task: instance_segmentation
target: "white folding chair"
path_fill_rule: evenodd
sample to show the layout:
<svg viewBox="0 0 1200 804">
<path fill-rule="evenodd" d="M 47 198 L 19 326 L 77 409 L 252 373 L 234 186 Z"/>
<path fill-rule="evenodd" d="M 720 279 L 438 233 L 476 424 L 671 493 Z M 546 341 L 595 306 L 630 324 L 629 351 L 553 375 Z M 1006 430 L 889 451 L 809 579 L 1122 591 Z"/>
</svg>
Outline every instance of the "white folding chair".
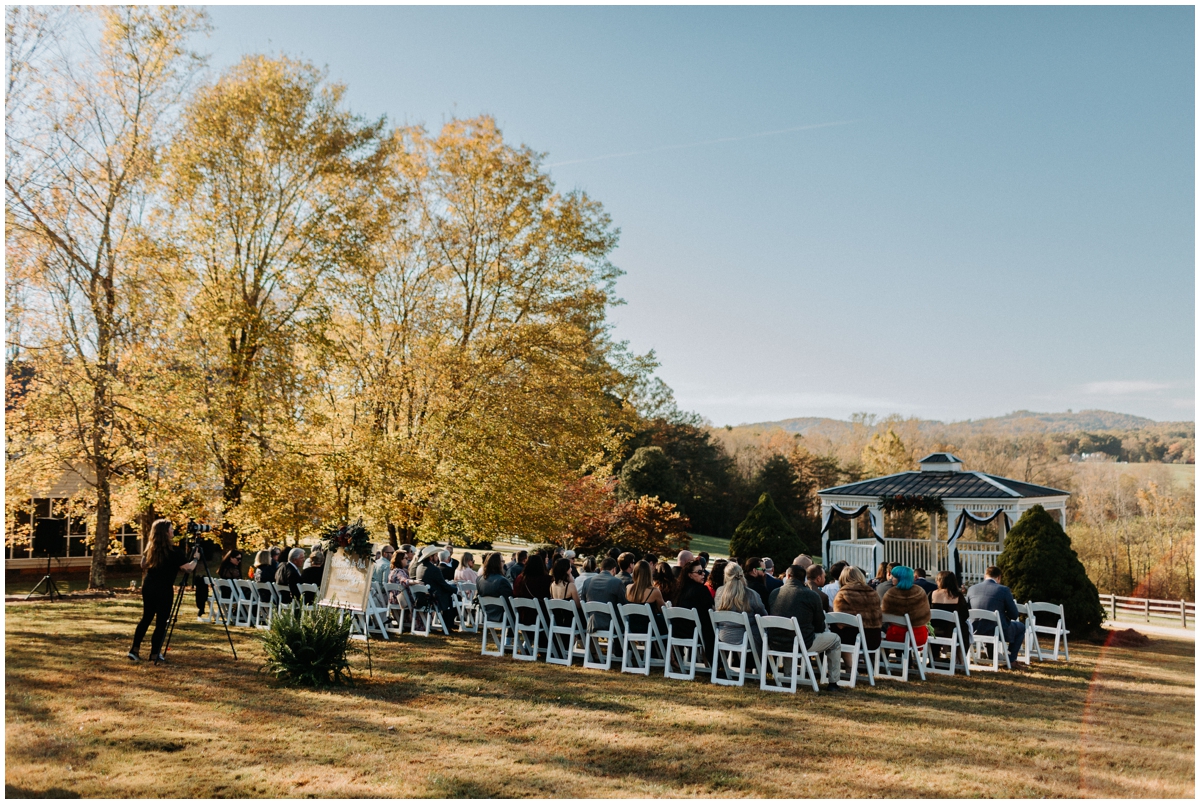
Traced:
<svg viewBox="0 0 1200 804">
<path fill-rule="evenodd" d="M 970 676 L 970 663 L 967 652 L 966 644 L 957 613 L 938 610 L 931 610 L 930 633 L 923 649 L 923 659 L 929 673 L 954 676 L 960 666 L 965 675 Z M 951 634 L 946 637 L 936 636 L 933 625 L 936 621 L 951 627 Z M 942 648 L 948 649 L 948 657 L 946 665 L 938 665 L 939 653 Z"/>
<path fill-rule="evenodd" d="M 436 617 L 437 607 L 427 585 L 414 583 L 405 587 L 412 611 L 410 633 L 414 635 L 429 636 L 436 621 L 440 619 Z"/>
<path fill-rule="evenodd" d="M 972 626 L 973 636 L 973 642 L 971 654 L 972 661 L 970 665 L 971 669 L 998 671 L 1001 658 L 1006 668 L 1011 669 L 1008 654 L 1008 647 L 1003 627 L 1003 623 L 999 613 L 995 611 L 971 608 L 969 612 L 969 620 Z M 981 635 L 975 627 L 977 622 L 990 622 L 993 626 L 993 633 L 989 635 Z M 992 663 L 990 667 L 983 663 L 983 648 L 990 645 L 992 652 Z"/>
<path fill-rule="evenodd" d="M 254 584 L 258 597 L 257 615 L 255 625 L 259 628 L 269 628 L 272 617 L 278 606 L 279 595 L 273 583 L 265 582 L 255 582 Z"/>
<path fill-rule="evenodd" d="M 456 604 L 459 618 L 459 631 L 465 633 L 477 633 L 479 620 L 476 602 L 477 590 L 477 585 L 473 582 L 462 581 L 457 583 L 459 594 Z"/>
<path fill-rule="evenodd" d="M 843 639 L 842 650 L 842 655 L 849 658 L 850 666 L 849 678 L 841 678 L 838 685 L 853 688 L 856 684 L 860 662 L 864 665 L 870 686 L 874 686 L 873 652 L 867 648 L 865 628 L 860 614 L 851 615 L 846 613 L 833 612 L 825 614 L 825 621 L 828 626 L 837 625 L 852 629 L 855 634 L 855 642 L 848 645 Z"/>
<path fill-rule="evenodd" d="M 1053 660 L 1058 662 L 1059 642 L 1061 638 L 1064 660 L 1069 662 L 1068 630 L 1065 625 L 1065 612 L 1063 606 L 1059 604 L 1029 602 L 1026 607 L 1029 615 L 1027 621 L 1027 634 L 1033 634 L 1033 644 L 1038 647 L 1038 653 L 1039 659 L 1043 659 L 1038 639 L 1039 635 L 1053 636 L 1054 640 L 1053 655 Z M 1037 624 L 1036 617 L 1040 614 L 1050 615 L 1057 618 L 1053 626 Z"/>
<path fill-rule="evenodd" d="M 224 620 L 232 624 L 231 614 L 232 606 L 230 599 L 231 594 L 230 587 L 225 585 L 230 583 L 223 579 L 206 577 L 201 580 L 209 587 L 208 606 L 208 614 L 201 618 L 206 622 L 211 623 L 220 622 Z"/>
<path fill-rule="evenodd" d="M 877 657 L 877 665 L 875 671 L 875 679 L 884 678 L 908 682 L 910 663 L 915 664 L 920 680 L 925 681 L 925 673 L 922 652 L 916 641 L 914 631 L 908 615 L 898 616 L 884 613 L 883 618 L 883 626 L 896 625 L 905 629 L 903 641 L 890 641 L 885 638 L 881 642 Z M 900 665 L 900 674 L 898 675 L 893 671 L 892 662 L 888 656 L 888 652 L 896 652 Z M 879 663 L 886 667 L 886 672 L 881 672 Z"/>
<path fill-rule="evenodd" d="M 410 628 L 413 612 L 403 584 L 393 583 L 384 583 L 384 589 L 388 596 L 388 613 L 389 621 L 395 623 L 396 627 L 388 630 L 400 636 L 404 633 L 405 618 L 410 619 Z"/>
<path fill-rule="evenodd" d="M 482 638 L 481 655 L 501 657 L 506 656 L 506 648 L 510 643 L 514 619 L 505 597 L 480 596 L 479 601 L 482 615 Z M 495 647 L 489 649 L 489 639 Z"/>
<path fill-rule="evenodd" d="M 313 611 L 315 610 L 320 591 L 320 587 L 316 584 L 306 583 L 301 583 L 297 586 L 301 594 L 300 604 L 303 611 Z M 311 601 L 308 596 L 311 594 L 312 596 Z"/>
<path fill-rule="evenodd" d="M 1018 661 L 1030 665 L 1035 656 L 1040 661 L 1044 660 L 1040 645 L 1037 639 L 1034 624 L 1036 618 L 1029 603 L 1024 604 L 1016 603 L 1018 611 L 1020 617 L 1024 617 L 1026 626 L 1021 649 L 1018 654 Z"/>
<path fill-rule="evenodd" d="M 577 652 L 582 655 L 583 648 L 582 644 L 584 629 L 580 621 L 578 608 L 574 601 L 549 599 L 545 601 L 548 621 L 548 647 L 546 655 L 546 663 L 571 666 Z"/>
<path fill-rule="evenodd" d="M 762 655 L 760 669 L 760 689 L 766 691 L 788 692 L 794 694 L 798 684 L 808 679 L 814 692 L 818 691 L 818 675 L 814 670 L 811 659 L 816 657 L 820 665 L 822 657 L 807 649 L 796 617 L 763 616 L 755 614 L 755 618 L 762 640 Z M 785 632 L 792 637 L 790 646 L 784 650 L 770 647 L 770 631 Z M 821 681 L 828 677 L 822 664 Z"/>
<path fill-rule="evenodd" d="M 714 653 L 713 670 L 710 677 L 711 683 L 720 685 L 743 686 L 747 678 L 754 679 L 759 677 L 758 659 L 753 644 L 748 614 L 744 612 L 721 611 L 713 610 L 709 614 L 714 630 Z M 743 626 L 743 634 L 740 642 L 727 642 L 722 639 L 720 629 L 722 625 Z M 750 671 L 751 662 L 754 666 L 754 670 Z"/>
<path fill-rule="evenodd" d="M 712 669 L 705 660 L 700 618 L 695 609 L 680 607 L 664 607 L 663 612 L 667 628 L 664 670 L 664 677 L 679 680 L 694 680 L 696 672 L 711 673 Z M 691 636 L 683 637 L 678 635 L 678 631 L 687 624 L 691 625 Z"/>
<path fill-rule="evenodd" d="M 665 642 L 658 628 L 652 608 L 649 604 L 627 604 L 618 605 L 623 628 L 622 656 L 621 671 L 649 676 L 651 667 L 665 666 Z M 641 627 L 643 618 L 646 622 L 645 628 Z"/>
<path fill-rule="evenodd" d="M 586 623 L 586 629 L 584 635 L 584 649 L 583 666 L 588 669 L 596 669 L 607 670 L 611 669 L 614 653 L 620 650 L 622 639 L 622 626 L 613 603 L 585 602 L 583 606 L 583 612 Z"/>
<path fill-rule="evenodd" d="M 536 599 L 513 597 L 509 599 L 514 618 L 514 637 L 511 658 L 522 661 L 536 661 L 539 655 L 539 643 L 547 632 L 546 622 L 540 605 Z M 533 622 L 522 622 L 522 612 L 524 612 L 526 621 L 532 618 Z"/>
<path fill-rule="evenodd" d="M 245 579 L 239 579 L 232 582 L 237 593 L 236 605 L 237 609 L 235 620 L 235 624 L 248 627 L 253 626 L 257 616 L 259 601 L 258 591 L 253 582 Z"/>
</svg>

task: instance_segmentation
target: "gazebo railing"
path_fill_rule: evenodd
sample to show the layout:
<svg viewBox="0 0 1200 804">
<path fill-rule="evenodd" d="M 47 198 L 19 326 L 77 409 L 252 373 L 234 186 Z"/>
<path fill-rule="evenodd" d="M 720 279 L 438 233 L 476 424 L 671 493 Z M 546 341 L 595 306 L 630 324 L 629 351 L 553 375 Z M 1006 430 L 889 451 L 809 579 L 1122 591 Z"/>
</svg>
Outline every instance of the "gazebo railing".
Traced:
<svg viewBox="0 0 1200 804">
<path fill-rule="evenodd" d="M 885 539 L 884 560 L 901 564 L 912 568 L 921 567 L 931 576 L 942 569 L 948 569 L 950 562 L 946 543 L 911 539 Z"/>
<path fill-rule="evenodd" d="M 838 561 L 845 561 L 851 565 L 860 568 L 868 578 L 873 577 L 875 570 L 875 542 L 830 541 L 829 548 L 830 566 Z"/>
<path fill-rule="evenodd" d="M 998 557 L 1002 551 L 1002 546 L 994 542 L 971 542 L 959 541 L 958 546 L 960 565 L 960 582 L 964 587 L 982 581 L 987 567 L 995 564 Z"/>
</svg>

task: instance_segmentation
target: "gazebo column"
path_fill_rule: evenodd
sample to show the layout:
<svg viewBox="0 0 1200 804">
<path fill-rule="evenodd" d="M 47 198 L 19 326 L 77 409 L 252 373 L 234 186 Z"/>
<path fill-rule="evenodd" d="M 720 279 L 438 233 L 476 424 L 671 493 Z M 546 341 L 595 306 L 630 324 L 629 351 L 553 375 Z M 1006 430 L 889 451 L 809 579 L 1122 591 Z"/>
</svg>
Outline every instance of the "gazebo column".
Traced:
<svg viewBox="0 0 1200 804">
<path fill-rule="evenodd" d="M 954 561 L 952 540 L 955 527 L 956 527 L 958 516 L 961 511 L 960 507 L 946 506 L 947 534 L 947 549 L 945 570 L 960 573 L 960 568 L 956 567 Z"/>
<path fill-rule="evenodd" d="M 872 524 L 871 531 L 872 538 L 875 542 L 875 568 L 885 560 L 884 544 L 882 540 L 884 533 L 884 523 L 883 512 L 877 504 L 867 506 L 872 523 L 878 522 L 879 526 L 879 531 L 877 534 Z"/>
<path fill-rule="evenodd" d="M 858 542 L 858 518 L 856 517 L 850 519 L 850 526 L 851 542 Z"/>
</svg>

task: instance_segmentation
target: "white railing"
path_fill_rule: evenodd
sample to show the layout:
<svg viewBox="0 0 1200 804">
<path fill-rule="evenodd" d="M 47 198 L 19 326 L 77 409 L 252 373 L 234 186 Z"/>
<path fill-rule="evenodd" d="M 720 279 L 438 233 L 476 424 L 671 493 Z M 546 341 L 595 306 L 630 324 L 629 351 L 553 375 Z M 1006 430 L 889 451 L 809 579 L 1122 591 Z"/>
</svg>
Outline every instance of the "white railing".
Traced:
<svg viewBox="0 0 1200 804">
<path fill-rule="evenodd" d="M 982 582 L 986 569 L 990 566 L 994 566 L 1003 548 L 998 544 L 993 542 L 965 542 L 961 541 L 957 544 L 960 562 L 959 581 L 964 587 L 976 583 Z"/>
<path fill-rule="evenodd" d="M 1196 603 L 1182 600 L 1174 601 L 1140 598 L 1100 594 L 1099 598 L 1112 620 L 1119 620 L 1119 614 L 1133 614 L 1140 619 L 1144 617 L 1147 623 L 1151 622 L 1151 618 L 1173 620 L 1186 629 L 1190 620 L 1194 626 L 1196 614 Z"/>
<path fill-rule="evenodd" d="M 923 568 L 930 576 L 943 569 L 949 569 L 949 560 L 945 542 L 931 542 L 927 540 L 893 539 L 885 539 L 884 560 L 913 568 Z"/>
<path fill-rule="evenodd" d="M 875 542 L 830 541 L 829 549 L 830 566 L 838 561 L 843 561 L 862 570 L 869 577 L 873 577 L 875 570 Z"/>
</svg>

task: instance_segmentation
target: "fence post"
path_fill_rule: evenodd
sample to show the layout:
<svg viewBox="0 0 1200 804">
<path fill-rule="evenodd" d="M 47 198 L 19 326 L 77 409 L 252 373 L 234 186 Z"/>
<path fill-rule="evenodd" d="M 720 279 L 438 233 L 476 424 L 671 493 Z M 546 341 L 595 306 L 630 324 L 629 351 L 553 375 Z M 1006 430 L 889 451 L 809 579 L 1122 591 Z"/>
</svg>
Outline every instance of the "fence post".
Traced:
<svg viewBox="0 0 1200 804">
<path fill-rule="evenodd" d="M 1115 593 L 1109 595 L 1110 599 L 1110 603 L 1112 615 L 1112 620 L 1115 621 L 1117 620 L 1117 615 L 1116 598 Z"/>
<path fill-rule="evenodd" d="M 1187 628 L 1186 603 L 1182 598 L 1180 602 L 1181 623 L 1182 627 L 1186 629 Z"/>
<path fill-rule="evenodd" d="M 1146 621 L 1148 624 L 1150 621 L 1150 603 L 1149 599 L 1144 599 L 1144 607 L 1145 611 Z"/>
</svg>

